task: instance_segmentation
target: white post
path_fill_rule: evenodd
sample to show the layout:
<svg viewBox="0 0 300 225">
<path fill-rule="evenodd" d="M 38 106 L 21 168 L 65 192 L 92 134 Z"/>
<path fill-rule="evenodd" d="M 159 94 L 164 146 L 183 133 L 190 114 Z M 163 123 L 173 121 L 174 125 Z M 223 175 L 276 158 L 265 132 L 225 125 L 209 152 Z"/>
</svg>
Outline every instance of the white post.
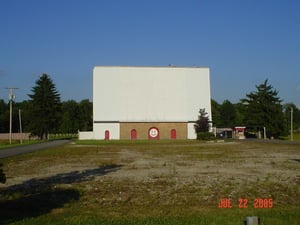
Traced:
<svg viewBox="0 0 300 225">
<path fill-rule="evenodd" d="M 21 113 L 21 109 L 19 109 L 19 119 L 20 133 L 21 137 L 20 135 L 20 143 L 22 144 L 23 143 L 23 139 L 22 126 Z"/>
</svg>

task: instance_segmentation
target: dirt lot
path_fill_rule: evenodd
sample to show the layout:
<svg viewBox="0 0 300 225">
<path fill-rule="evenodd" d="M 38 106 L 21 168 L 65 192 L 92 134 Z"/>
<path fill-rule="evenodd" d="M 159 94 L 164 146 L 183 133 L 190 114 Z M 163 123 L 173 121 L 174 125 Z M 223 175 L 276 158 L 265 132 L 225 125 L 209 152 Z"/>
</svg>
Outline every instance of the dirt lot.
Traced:
<svg viewBox="0 0 300 225">
<path fill-rule="evenodd" d="M 0 186 L 4 190 L 14 191 L 49 186 L 56 188 L 75 188 L 81 190 L 82 195 L 76 207 L 87 207 L 94 209 L 105 206 L 105 209 L 101 208 L 101 212 L 107 216 L 117 216 L 160 215 L 184 213 L 196 213 L 204 207 L 217 207 L 220 198 L 230 198 L 234 207 L 238 207 L 239 198 L 247 198 L 252 206 L 254 199 L 261 198 L 272 198 L 275 207 L 287 207 L 300 206 L 300 145 L 237 142 L 213 143 L 183 142 L 131 143 L 121 144 L 83 145 L 73 143 L 57 148 L 15 157 L 4 160 L 4 170 L 7 176 L 7 183 Z M 136 207 L 134 211 L 128 210 Z"/>
<path fill-rule="evenodd" d="M 232 207 L 236 209 L 234 214 L 240 219 L 258 212 L 255 206 L 255 199 L 272 199 L 272 205 L 275 215 L 266 211 L 261 212 L 265 221 L 269 219 L 269 223 L 273 223 L 272 218 L 282 219 L 282 212 L 291 213 L 297 212 L 300 204 L 300 145 L 290 144 L 247 142 L 215 142 L 209 143 L 194 141 L 187 141 L 169 142 L 161 141 L 157 142 L 102 142 L 95 145 L 87 145 L 72 143 L 59 147 L 13 157 L 1 160 L 7 177 L 7 184 L 0 184 L 0 206 L 4 210 L 2 215 L 6 220 L 15 219 L 15 213 L 10 215 L 11 208 L 26 213 L 17 220 L 43 215 L 46 219 L 53 218 L 64 218 L 69 215 L 71 219 L 76 215 L 80 215 L 80 220 L 84 215 L 101 218 L 144 218 L 174 216 L 213 215 L 209 218 L 214 218 L 217 214 L 226 213 L 222 216 L 231 216 L 217 207 L 220 200 L 226 198 L 231 200 Z M 239 207 L 240 199 L 247 199 L 248 209 L 240 212 Z M 221 221 L 213 224 L 225 224 Z"/>
</svg>

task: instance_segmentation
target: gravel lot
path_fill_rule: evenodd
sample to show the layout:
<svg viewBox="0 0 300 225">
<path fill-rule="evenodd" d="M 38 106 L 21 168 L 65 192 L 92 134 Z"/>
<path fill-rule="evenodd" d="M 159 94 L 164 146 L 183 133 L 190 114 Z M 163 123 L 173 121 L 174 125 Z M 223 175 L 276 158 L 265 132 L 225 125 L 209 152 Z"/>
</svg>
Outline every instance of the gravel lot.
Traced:
<svg viewBox="0 0 300 225">
<path fill-rule="evenodd" d="M 144 207 L 150 207 L 155 204 L 169 206 L 176 204 L 186 205 L 187 210 L 193 211 L 195 206 L 217 206 L 220 198 L 231 198 L 233 202 L 238 202 L 239 197 L 246 198 L 252 201 L 257 198 L 272 198 L 276 206 L 299 206 L 300 202 L 300 145 L 294 145 L 274 143 L 239 142 L 209 143 L 190 142 L 164 143 L 138 144 L 131 143 L 125 144 L 83 145 L 71 143 L 61 147 L 6 159 L 4 163 L 4 170 L 7 176 L 7 183 L 0 186 L 4 190 L 14 190 L 46 185 L 55 185 L 55 187 L 74 187 L 79 188 L 85 193 L 80 201 L 84 204 L 94 198 L 95 205 L 108 206 L 114 206 L 122 202 L 122 206 L 133 205 Z"/>
</svg>

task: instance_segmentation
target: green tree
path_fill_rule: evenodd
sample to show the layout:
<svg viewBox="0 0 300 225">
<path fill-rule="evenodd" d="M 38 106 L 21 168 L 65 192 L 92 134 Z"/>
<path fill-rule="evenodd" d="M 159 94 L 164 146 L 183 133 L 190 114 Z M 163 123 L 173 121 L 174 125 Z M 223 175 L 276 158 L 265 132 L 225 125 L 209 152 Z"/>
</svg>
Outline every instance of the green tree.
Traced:
<svg viewBox="0 0 300 225">
<path fill-rule="evenodd" d="M 87 99 L 83 99 L 85 100 L 80 101 L 79 106 L 79 120 L 80 120 L 79 125 L 80 127 L 78 128 L 82 131 L 89 131 L 93 129 L 93 104 Z"/>
<path fill-rule="evenodd" d="M 60 126 L 61 112 L 61 108 L 60 95 L 57 90 L 53 82 L 50 77 L 46 74 L 42 74 L 36 82 L 36 86 L 32 87 L 32 94 L 29 94 L 30 100 L 30 125 L 29 123 L 31 133 L 35 134 L 41 139 L 48 139 L 49 132 L 56 132 Z"/>
<path fill-rule="evenodd" d="M 235 126 L 240 126 L 244 125 L 244 121 L 245 109 L 244 105 L 241 103 L 238 103 L 234 104 L 234 105 L 236 117 L 235 120 Z"/>
<path fill-rule="evenodd" d="M 246 98 L 241 100 L 245 107 L 245 122 L 246 126 L 262 126 L 266 127 L 267 137 L 272 137 L 277 138 L 285 133 L 284 124 L 283 109 L 281 104 L 281 100 L 278 96 L 278 91 L 273 88 L 273 86 L 269 85 L 267 79 L 261 84 L 256 86 L 257 91 L 246 94 Z"/>
<path fill-rule="evenodd" d="M 199 114 L 198 119 L 194 125 L 195 131 L 196 133 L 203 132 L 208 132 L 209 130 L 209 118 L 207 114 L 207 113 L 204 108 L 199 110 Z"/>
<path fill-rule="evenodd" d="M 9 132 L 9 106 L 5 101 L 1 99 L 0 102 L 0 133 L 5 133 Z"/>
<path fill-rule="evenodd" d="M 220 106 L 217 101 L 216 101 L 213 99 L 211 99 L 211 106 L 212 114 L 213 122 L 213 126 L 218 127 L 219 127 L 221 123 L 220 120 Z"/>
<path fill-rule="evenodd" d="M 70 101 L 63 102 L 62 105 L 62 121 L 60 129 L 60 132 L 65 133 L 77 133 L 79 126 L 80 119 L 79 106 L 77 102 L 73 100 L 68 100 Z"/>
<path fill-rule="evenodd" d="M 285 120 L 286 128 L 289 132 L 290 131 L 291 119 L 291 108 L 293 108 L 293 126 L 294 130 L 299 130 L 300 128 L 300 111 L 295 104 L 291 103 L 287 103 L 283 105 L 284 116 Z"/>
<path fill-rule="evenodd" d="M 13 102 L 12 119 L 12 132 L 14 132 L 18 133 L 20 131 L 19 116 L 19 109 L 21 109 L 21 103 L 17 102 Z"/>
<path fill-rule="evenodd" d="M 234 127 L 236 122 L 236 113 L 234 105 L 228 100 L 225 100 L 220 107 L 220 126 L 225 127 Z"/>
<path fill-rule="evenodd" d="M 194 125 L 194 128 L 197 135 L 197 139 L 200 140 L 206 140 L 215 139 L 214 134 L 210 133 L 209 130 L 209 118 L 207 114 L 207 113 L 204 108 L 199 110 L 199 114 L 198 119 Z"/>
<path fill-rule="evenodd" d="M 19 108 L 20 106 L 21 111 L 22 121 L 22 128 L 23 132 L 25 132 L 30 133 L 31 115 L 30 116 L 31 110 L 31 102 L 27 100 L 26 100 L 22 102 L 21 101 Z"/>
</svg>

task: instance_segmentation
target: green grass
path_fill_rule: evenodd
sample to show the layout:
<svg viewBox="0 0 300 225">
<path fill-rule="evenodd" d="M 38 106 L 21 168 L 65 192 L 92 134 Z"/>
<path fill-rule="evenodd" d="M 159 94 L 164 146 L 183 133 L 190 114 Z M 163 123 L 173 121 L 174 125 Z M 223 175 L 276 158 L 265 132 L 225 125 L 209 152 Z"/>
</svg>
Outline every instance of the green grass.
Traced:
<svg viewBox="0 0 300 225">
<path fill-rule="evenodd" d="M 104 140 L 75 140 L 76 144 L 83 145 L 128 145 L 160 145 L 179 144 L 198 144 L 202 142 L 195 140 L 108 140 L 110 141 Z"/>
<path fill-rule="evenodd" d="M 293 136 L 294 141 L 300 141 L 300 132 L 295 132 L 294 131 Z"/>
<path fill-rule="evenodd" d="M 292 145 L 265 143 L 210 143 L 193 141 L 81 141 L 56 148 L 31 153 L 0 160 L 7 177 L 7 185 L 0 185 L 0 224 L 137 224 L 182 224 L 217 225 L 222 224 L 241 225 L 247 216 L 260 216 L 262 225 L 298 224 L 300 220 L 300 170 L 299 145 Z M 272 198 L 274 202 L 273 208 L 266 208 L 258 209 L 253 206 L 255 198 Z M 218 203 L 221 198 L 231 198 L 233 208 L 229 209 L 218 208 Z M 240 209 L 238 205 L 240 197 L 249 199 L 248 208 Z"/>
<path fill-rule="evenodd" d="M 92 215 L 58 215 L 54 217 L 32 218 L 27 219 L 21 222 L 15 222 L 14 224 L 61 224 L 96 225 L 100 224 L 123 225 L 164 225 L 168 224 L 177 225 L 220 225 L 218 224 L 227 225 L 241 225 L 248 216 L 258 216 L 261 220 L 261 225 L 280 224 L 298 225 L 299 217 L 298 213 L 294 211 L 282 209 L 278 210 L 267 210 L 255 211 L 229 210 L 220 211 L 218 210 L 210 209 L 209 211 L 202 214 L 186 216 L 170 216 L 160 217 L 138 218 L 128 218 L 118 219 L 97 217 Z"/>
<path fill-rule="evenodd" d="M 8 140 L 1 140 L 0 143 L 0 152 L 1 150 L 1 149 L 14 147 L 23 146 L 34 144 L 45 142 L 46 141 L 38 140 L 23 140 L 23 141 L 22 145 L 19 140 L 13 140 L 11 144 L 10 144 Z"/>
</svg>

